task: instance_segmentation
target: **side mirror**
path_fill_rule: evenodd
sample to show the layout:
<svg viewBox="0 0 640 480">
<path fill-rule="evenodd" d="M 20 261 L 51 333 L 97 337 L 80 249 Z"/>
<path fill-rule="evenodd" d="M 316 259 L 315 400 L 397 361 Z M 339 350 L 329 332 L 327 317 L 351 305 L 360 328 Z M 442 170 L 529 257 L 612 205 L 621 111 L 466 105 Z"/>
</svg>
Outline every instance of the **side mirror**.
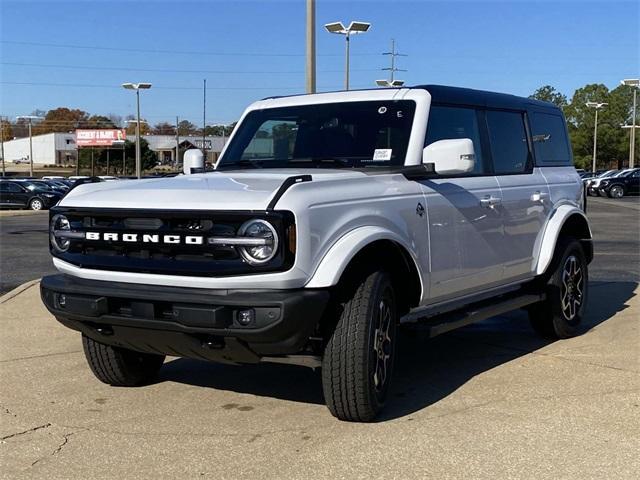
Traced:
<svg viewBox="0 0 640 480">
<path fill-rule="evenodd" d="M 475 164 L 475 154 L 472 140 L 467 138 L 461 139 L 449 139 L 436 141 L 423 149 L 423 163 L 433 163 L 436 174 L 443 175 L 461 174 L 473 172 Z"/>
</svg>

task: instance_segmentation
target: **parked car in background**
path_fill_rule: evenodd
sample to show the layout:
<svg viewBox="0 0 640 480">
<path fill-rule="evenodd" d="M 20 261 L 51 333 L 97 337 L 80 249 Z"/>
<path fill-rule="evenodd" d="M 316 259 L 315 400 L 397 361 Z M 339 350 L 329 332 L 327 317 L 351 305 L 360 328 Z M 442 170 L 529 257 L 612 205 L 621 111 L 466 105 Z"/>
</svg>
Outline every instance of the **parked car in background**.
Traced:
<svg viewBox="0 0 640 480">
<path fill-rule="evenodd" d="M 26 181 L 0 180 L 0 207 L 5 208 L 27 208 L 33 210 L 38 210 L 47 209 L 53 206 L 62 198 L 63 194 L 50 188 L 43 188 L 38 185 Z"/>
<path fill-rule="evenodd" d="M 588 180 L 589 180 L 597 176 L 599 174 L 592 172 L 581 172 L 583 173 L 579 173 L 581 180 L 582 178 L 583 184 L 586 184 Z"/>
<path fill-rule="evenodd" d="M 27 187 L 32 190 L 35 188 L 40 188 L 44 190 L 51 189 L 64 195 L 70 188 L 66 184 L 51 180 L 21 180 L 28 184 Z"/>
<path fill-rule="evenodd" d="M 22 158 L 12 160 L 12 163 L 17 165 L 18 164 L 29 163 L 29 159 L 24 157 Z"/>
<path fill-rule="evenodd" d="M 621 198 L 626 195 L 636 195 L 640 194 L 640 168 L 626 170 L 615 176 L 601 180 L 598 190 L 598 194 L 601 196 L 607 196 L 611 198 Z"/>
<path fill-rule="evenodd" d="M 600 181 L 605 178 L 608 178 L 616 174 L 619 170 L 609 170 L 587 181 L 586 185 L 587 195 L 597 196 L 598 195 L 597 191 Z"/>
<path fill-rule="evenodd" d="M 61 176 L 44 176 L 43 175 L 42 180 L 65 180 L 65 177 Z"/>
</svg>

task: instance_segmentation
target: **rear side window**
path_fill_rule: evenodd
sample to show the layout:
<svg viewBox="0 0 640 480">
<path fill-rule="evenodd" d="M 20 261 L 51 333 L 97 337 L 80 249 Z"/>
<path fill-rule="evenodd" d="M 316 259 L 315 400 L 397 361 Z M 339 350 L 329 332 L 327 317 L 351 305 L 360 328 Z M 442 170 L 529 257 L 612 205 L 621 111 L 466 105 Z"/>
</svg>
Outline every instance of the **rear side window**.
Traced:
<svg viewBox="0 0 640 480">
<path fill-rule="evenodd" d="M 0 191 L 7 192 L 21 192 L 23 191 L 19 186 L 12 183 L 11 183 L 4 182 L 0 183 Z"/>
<path fill-rule="evenodd" d="M 472 173 L 478 174 L 485 173 L 480 137 L 477 114 L 476 110 L 471 108 L 455 107 L 436 105 L 432 105 L 430 109 L 425 146 L 440 140 L 468 138 L 472 140 L 476 159 L 475 167 Z"/>
<path fill-rule="evenodd" d="M 533 142 L 536 159 L 537 164 L 541 166 L 550 165 L 571 165 L 571 156 L 564 122 L 561 116 L 547 113 L 533 112 L 530 116 Z"/>
<path fill-rule="evenodd" d="M 519 112 L 495 111 L 490 110 L 486 112 L 487 123 L 489 134 L 494 171 L 496 175 L 505 174 L 527 173 L 529 165 L 529 151 L 523 114 Z"/>
</svg>

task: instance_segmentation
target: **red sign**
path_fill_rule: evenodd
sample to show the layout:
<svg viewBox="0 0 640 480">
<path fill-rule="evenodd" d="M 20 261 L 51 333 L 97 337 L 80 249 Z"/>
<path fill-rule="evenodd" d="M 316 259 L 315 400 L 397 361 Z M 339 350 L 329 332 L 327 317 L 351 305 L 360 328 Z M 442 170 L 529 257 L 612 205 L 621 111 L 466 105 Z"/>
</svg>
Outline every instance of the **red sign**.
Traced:
<svg viewBox="0 0 640 480">
<path fill-rule="evenodd" d="M 104 146 L 108 147 L 112 146 L 114 142 L 123 142 L 126 138 L 126 133 L 124 129 L 97 129 L 93 130 L 85 129 L 76 130 L 76 143 L 78 147 L 95 146 Z"/>
</svg>

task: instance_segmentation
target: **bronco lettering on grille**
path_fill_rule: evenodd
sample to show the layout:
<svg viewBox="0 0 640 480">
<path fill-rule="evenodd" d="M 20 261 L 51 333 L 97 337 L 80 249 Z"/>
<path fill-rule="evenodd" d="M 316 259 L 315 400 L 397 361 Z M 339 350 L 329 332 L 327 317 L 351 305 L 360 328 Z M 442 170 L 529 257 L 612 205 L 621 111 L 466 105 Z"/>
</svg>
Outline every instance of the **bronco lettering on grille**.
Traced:
<svg viewBox="0 0 640 480">
<path fill-rule="evenodd" d="M 152 234 L 124 233 L 102 232 L 85 232 L 85 240 L 96 241 L 110 241 L 136 243 L 167 244 L 204 245 L 204 237 L 201 235 L 189 235 L 183 236 L 175 234 L 164 235 Z"/>
</svg>

